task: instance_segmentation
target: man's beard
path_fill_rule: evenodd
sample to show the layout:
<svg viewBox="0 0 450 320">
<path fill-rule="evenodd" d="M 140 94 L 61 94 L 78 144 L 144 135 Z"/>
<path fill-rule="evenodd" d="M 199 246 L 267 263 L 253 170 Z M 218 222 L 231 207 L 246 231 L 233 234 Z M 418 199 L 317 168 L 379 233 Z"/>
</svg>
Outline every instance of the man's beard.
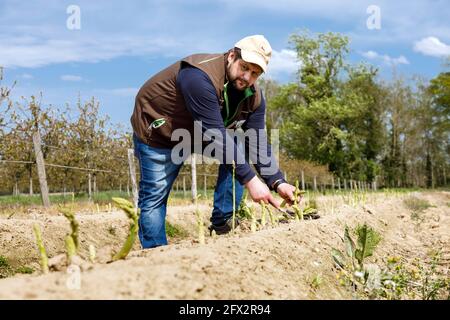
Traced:
<svg viewBox="0 0 450 320">
<path fill-rule="evenodd" d="M 233 86 L 235 89 L 243 91 L 249 87 L 249 86 L 248 82 L 240 78 L 236 78 L 231 82 Z M 238 84 L 239 83 L 241 84 Z"/>
<path fill-rule="evenodd" d="M 236 78 L 232 80 L 231 81 L 230 72 L 230 64 L 228 64 L 227 69 L 227 77 L 235 89 L 238 90 L 243 91 L 249 87 L 249 86 L 248 82 L 241 78 Z M 240 86 L 236 83 L 240 82 L 242 86 Z"/>
</svg>

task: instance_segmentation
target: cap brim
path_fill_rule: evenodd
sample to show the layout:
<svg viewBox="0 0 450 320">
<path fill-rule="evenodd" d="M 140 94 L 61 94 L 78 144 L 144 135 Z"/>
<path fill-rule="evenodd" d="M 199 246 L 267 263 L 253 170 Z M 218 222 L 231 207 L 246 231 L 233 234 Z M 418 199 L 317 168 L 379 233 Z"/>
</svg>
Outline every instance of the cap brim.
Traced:
<svg viewBox="0 0 450 320">
<path fill-rule="evenodd" d="M 258 65 L 264 71 L 262 72 L 266 72 L 267 66 L 265 59 L 258 54 L 254 52 L 250 51 L 242 50 L 241 48 L 241 55 L 243 60 L 249 63 L 252 63 Z"/>
</svg>

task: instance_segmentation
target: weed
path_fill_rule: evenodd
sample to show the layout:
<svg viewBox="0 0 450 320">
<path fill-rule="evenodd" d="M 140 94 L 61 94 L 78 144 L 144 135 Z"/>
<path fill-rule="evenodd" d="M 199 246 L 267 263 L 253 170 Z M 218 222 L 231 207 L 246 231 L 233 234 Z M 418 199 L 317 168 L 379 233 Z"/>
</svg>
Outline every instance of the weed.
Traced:
<svg viewBox="0 0 450 320">
<path fill-rule="evenodd" d="M 311 281 L 310 286 L 313 290 L 317 290 L 323 282 L 323 280 L 320 274 L 317 274 Z"/>
<path fill-rule="evenodd" d="M 431 205 L 427 200 L 418 198 L 413 196 L 412 196 L 403 200 L 404 205 L 410 210 L 411 210 L 411 219 L 414 221 L 422 222 L 424 218 L 422 216 L 422 212 L 431 207 Z"/>
<path fill-rule="evenodd" d="M 0 257 L 0 279 L 8 277 L 13 275 L 14 273 L 8 261 L 5 257 L 1 256 Z"/>
<path fill-rule="evenodd" d="M 16 273 L 25 274 L 32 274 L 34 271 L 34 269 L 30 267 L 26 266 L 22 266 L 18 267 L 15 271 Z"/>
<path fill-rule="evenodd" d="M 429 208 L 432 206 L 427 200 L 418 198 L 413 196 L 412 196 L 403 200 L 403 202 L 408 209 L 414 212 L 420 213 Z"/>
<path fill-rule="evenodd" d="M 356 291 L 377 286 L 379 273 L 379 268 L 375 265 L 364 265 L 364 260 L 372 255 L 381 238 L 378 232 L 377 232 L 372 228 L 365 224 L 362 226 L 358 226 L 354 232 L 357 236 L 356 244 L 350 234 L 349 228 L 345 227 L 344 237 L 343 241 L 345 245 L 345 254 L 334 248 L 332 250 L 332 256 L 337 267 L 340 268 L 340 273 L 338 277 L 342 285 L 346 285 L 351 287 Z"/>
<path fill-rule="evenodd" d="M 21 266 L 17 268 L 13 268 L 6 257 L 0 256 L 0 279 L 10 277 L 16 274 L 16 273 L 25 274 L 30 274 L 34 272 L 35 271 L 31 268 L 27 266 Z"/>
<path fill-rule="evenodd" d="M 188 232 L 179 226 L 166 221 L 165 225 L 166 227 L 166 232 L 169 237 L 173 238 L 180 237 L 178 238 L 183 238 L 188 237 Z"/>
</svg>

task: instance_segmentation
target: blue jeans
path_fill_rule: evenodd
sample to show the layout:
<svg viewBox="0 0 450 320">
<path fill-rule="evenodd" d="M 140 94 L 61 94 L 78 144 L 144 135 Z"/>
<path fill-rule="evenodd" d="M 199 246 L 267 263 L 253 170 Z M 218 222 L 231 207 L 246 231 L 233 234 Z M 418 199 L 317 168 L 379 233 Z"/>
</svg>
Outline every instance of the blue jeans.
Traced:
<svg viewBox="0 0 450 320">
<path fill-rule="evenodd" d="M 135 154 L 139 161 L 140 172 L 139 193 L 138 207 L 140 208 L 139 227 L 139 238 L 143 248 L 151 248 L 167 244 L 165 225 L 167 202 L 171 188 L 181 168 L 182 164 L 174 164 L 171 160 L 171 149 L 159 148 L 152 147 L 142 142 L 135 136 L 133 136 Z M 214 224 L 223 224 L 232 214 L 232 173 L 227 169 L 225 165 L 219 165 L 219 173 L 214 195 L 214 208 L 212 213 L 211 222 Z M 243 186 L 236 180 L 235 186 L 236 202 L 236 211 L 238 208 L 243 192 Z"/>
</svg>

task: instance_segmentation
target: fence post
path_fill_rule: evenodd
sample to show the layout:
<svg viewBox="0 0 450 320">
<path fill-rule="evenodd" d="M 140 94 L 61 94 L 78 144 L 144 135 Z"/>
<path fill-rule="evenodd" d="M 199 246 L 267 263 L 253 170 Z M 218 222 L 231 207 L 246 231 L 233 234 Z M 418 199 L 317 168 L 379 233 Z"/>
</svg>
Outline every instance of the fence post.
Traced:
<svg viewBox="0 0 450 320">
<path fill-rule="evenodd" d="M 204 175 L 204 194 L 206 200 L 207 197 L 207 177 L 205 173 Z"/>
<path fill-rule="evenodd" d="M 186 196 L 186 185 L 185 176 L 183 173 L 183 198 L 187 197 Z"/>
<path fill-rule="evenodd" d="M 340 179 L 339 177 L 337 182 L 338 184 L 338 190 L 341 191 L 341 184 Z"/>
<path fill-rule="evenodd" d="M 92 193 L 91 178 L 91 173 L 89 170 L 88 175 L 88 196 L 90 202 L 92 199 Z"/>
<path fill-rule="evenodd" d="M 304 172 L 302 169 L 301 174 L 301 180 L 302 190 L 305 190 L 305 181 L 304 176 Z"/>
<path fill-rule="evenodd" d="M 45 208 L 50 206 L 49 194 L 46 176 L 45 164 L 41 148 L 41 138 L 38 130 L 33 135 L 33 141 L 36 160 L 38 174 L 40 186 L 42 202 Z"/>
<path fill-rule="evenodd" d="M 134 150 L 132 149 L 128 149 L 128 154 L 129 172 L 130 176 L 132 185 L 132 190 L 133 200 L 135 208 L 139 207 L 138 206 L 138 191 L 136 179 L 136 172 L 134 160 Z"/>
<path fill-rule="evenodd" d="M 314 186 L 313 184 L 314 191 L 317 191 L 317 181 L 316 176 L 314 176 L 314 181 L 313 179 Z"/>
<path fill-rule="evenodd" d="M 191 155 L 191 191 L 192 201 L 194 204 L 197 198 L 197 185 L 196 162 L 196 155 L 197 154 L 193 153 Z"/>
<path fill-rule="evenodd" d="M 334 180 L 334 176 L 332 176 L 331 178 L 332 182 L 331 180 L 332 184 L 332 190 L 334 193 L 335 185 Z"/>
</svg>

